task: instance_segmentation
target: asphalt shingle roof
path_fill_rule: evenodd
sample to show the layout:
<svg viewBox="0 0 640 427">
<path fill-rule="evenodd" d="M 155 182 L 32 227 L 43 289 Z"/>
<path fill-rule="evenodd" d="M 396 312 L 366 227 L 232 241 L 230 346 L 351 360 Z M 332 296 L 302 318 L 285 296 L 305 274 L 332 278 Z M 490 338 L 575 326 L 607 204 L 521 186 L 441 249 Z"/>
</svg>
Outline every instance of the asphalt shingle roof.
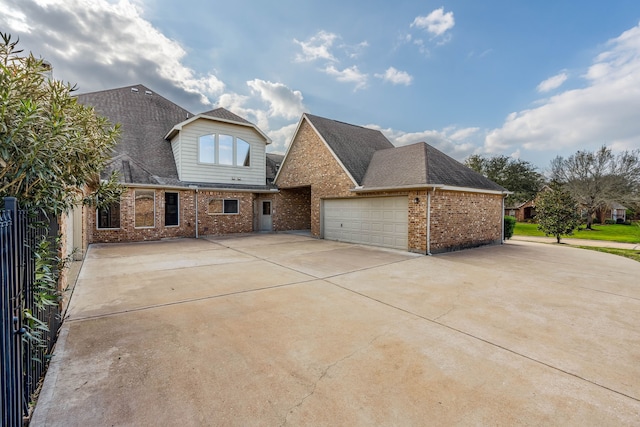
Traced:
<svg viewBox="0 0 640 427">
<path fill-rule="evenodd" d="M 373 155 L 376 151 L 393 147 L 390 141 L 379 131 L 345 123 L 304 113 L 306 117 L 319 133 L 360 186 Z"/>
<path fill-rule="evenodd" d="M 204 115 L 217 118 L 227 120 L 253 125 L 254 124 L 241 117 L 229 111 L 224 108 L 220 107 L 200 114 Z"/>
<path fill-rule="evenodd" d="M 504 188 L 424 142 L 415 144 L 376 151 L 373 155 L 362 184 L 364 188 L 395 187 L 422 185 L 442 185 L 498 191 L 506 191 Z"/>
<path fill-rule="evenodd" d="M 94 107 L 97 113 L 108 118 L 114 124 L 119 123 L 121 127 L 121 138 L 116 147 L 111 165 L 102 175 L 107 175 L 114 169 L 120 171 L 120 177 L 123 182 L 128 178 L 131 182 L 145 184 L 159 184 L 157 177 L 179 179 L 170 143 L 163 138 L 173 126 L 187 119 L 191 113 L 142 85 L 135 85 L 120 88 L 77 95 L 78 102 Z M 122 162 L 122 160 L 128 161 L 128 165 Z"/>
</svg>

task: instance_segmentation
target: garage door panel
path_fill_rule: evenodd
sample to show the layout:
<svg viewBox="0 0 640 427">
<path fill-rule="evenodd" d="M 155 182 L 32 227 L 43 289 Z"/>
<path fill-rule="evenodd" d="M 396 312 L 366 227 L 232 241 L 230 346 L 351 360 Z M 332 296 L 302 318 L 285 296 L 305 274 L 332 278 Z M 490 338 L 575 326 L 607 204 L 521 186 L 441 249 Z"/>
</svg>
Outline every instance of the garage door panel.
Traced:
<svg viewBox="0 0 640 427">
<path fill-rule="evenodd" d="M 381 246 L 406 250 L 408 246 L 408 197 L 386 197 L 353 199 L 328 199 L 324 201 L 323 221 L 324 225 L 324 238 L 326 239 Z"/>
</svg>

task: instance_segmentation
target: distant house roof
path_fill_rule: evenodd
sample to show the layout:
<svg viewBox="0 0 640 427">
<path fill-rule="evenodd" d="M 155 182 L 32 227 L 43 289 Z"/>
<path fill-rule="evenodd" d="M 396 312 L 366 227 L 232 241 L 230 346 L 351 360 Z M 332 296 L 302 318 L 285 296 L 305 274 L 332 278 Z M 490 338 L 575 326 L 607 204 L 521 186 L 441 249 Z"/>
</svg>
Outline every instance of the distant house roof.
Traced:
<svg viewBox="0 0 640 427">
<path fill-rule="evenodd" d="M 435 185 L 478 189 L 502 192 L 506 189 L 464 165 L 424 142 L 410 145 L 385 149 L 374 152 L 362 183 L 362 188 L 404 187 L 408 186 Z"/>
<path fill-rule="evenodd" d="M 110 174 L 112 170 L 119 170 L 122 182 L 129 177 L 136 183 L 157 184 L 157 179 L 153 176 L 179 179 L 170 143 L 164 139 L 164 135 L 176 124 L 186 119 L 190 113 L 167 99 L 153 92 L 143 85 L 125 87 L 77 95 L 78 103 L 94 107 L 97 113 L 108 118 L 114 124 L 119 123 L 121 127 L 121 138 L 115 149 L 113 160 L 107 170 L 103 171 L 103 177 Z"/>
<path fill-rule="evenodd" d="M 358 186 L 361 185 L 374 152 L 382 149 L 393 148 L 393 145 L 380 131 L 349 124 L 305 113 L 302 118 L 307 118 L 312 125 L 334 153 L 356 182 Z"/>
<path fill-rule="evenodd" d="M 284 155 L 272 153 L 266 153 L 266 177 L 268 182 L 273 182 L 281 165 L 284 158 Z"/>
</svg>

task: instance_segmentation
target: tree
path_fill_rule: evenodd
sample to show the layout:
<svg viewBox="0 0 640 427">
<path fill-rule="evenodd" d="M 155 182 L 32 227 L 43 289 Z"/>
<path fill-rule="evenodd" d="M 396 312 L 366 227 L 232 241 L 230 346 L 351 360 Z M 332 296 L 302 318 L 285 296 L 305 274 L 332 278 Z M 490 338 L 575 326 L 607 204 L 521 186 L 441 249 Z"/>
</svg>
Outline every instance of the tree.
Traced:
<svg viewBox="0 0 640 427">
<path fill-rule="evenodd" d="M 593 216 L 607 209 L 613 202 L 624 204 L 634 204 L 640 200 L 640 150 L 626 151 L 614 155 L 610 148 L 603 146 L 595 152 L 579 151 L 566 159 L 558 156 L 551 163 L 551 176 L 552 180 L 563 185 L 577 200 L 587 213 L 587 228 L 591 228 Z"/>
<path fill-rule="evenodd" d="M 533 199 L 544 183 L 543 175 L 536 171 L 536 167 L 530 163 L 520 159 L 516 159 L 505 156 L 496 156 L 488 158 L 478 155 L 472 155 L 465 160 L 465 165 L 487 177 L 487 178 L 504 187 L 514 193 L 507 197 L 506 202 L 509 205 L 513 205 Z"/>
<path fill-rule="evenodd" d="M 578 227 L 580 218 L 578 210 L 578 204 L 569 191 L 561 186 L 553 186 L 555 187 L 539 193 L 536 199 L 536 218 L 539 230 L 543 231 L 547 235 L 555 236 L 559 244 L 562 235 L 572 235 L 574 230 Z"/>
<path fill-rule="evenodd" d="M 110 159 L 113 148 L 117 142 L 119 130 L 105 119 L 96 115 L 93 109 L 78 104 L 72 94 L 74 87 L 46 77 L 49 66 L 42 60 L 37 59 L 31 54 L 24 56 L 8 34 L 0 33 L 2 40 L 0 44 L 0 196 L 16 196 L 23 207 L 58 215 L 69 210 L 79 202 L 106 204 L 119 197 L 121 190 L 115 175 L 105 182 L 100 182 L 99 173 Z"/>
</svg>

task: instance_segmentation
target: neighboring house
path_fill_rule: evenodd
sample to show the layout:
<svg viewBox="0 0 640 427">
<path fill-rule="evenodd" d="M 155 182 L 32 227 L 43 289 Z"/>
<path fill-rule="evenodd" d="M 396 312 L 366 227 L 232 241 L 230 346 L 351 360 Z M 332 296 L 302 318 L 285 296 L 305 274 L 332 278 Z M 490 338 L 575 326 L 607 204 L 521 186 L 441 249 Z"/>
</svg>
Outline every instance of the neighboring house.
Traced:
<svg viewBox="0 0 640 427">
<path fill-rule="evenodd" d="M 535 209 L 535 199 L 532 199 L 514 206 L 509 207 L 505 207 L 505 211 L 504 214 L 510 216 L 515 217 L 518 222 L 522 222 L 534 219 L 536 214 Z"/>
<path fill-rule="evenodd" d="M 309 227 L 313 236 L 328 239 L 390 247 L 424 254 L 441 252 L 502 242 L 505 189 L 425 143 L 420 143 L 396 148 L 378 131 L 307 114 L 303 114 L 275 180 L 279 190 L 275 203 L 278 213 L 274 218 L 274 229 L 283 229 L 295 219 L 300 228 Z"/>
<path fill-rule="evenodd" d="M 271 230 L 271 198 L 277 191 L 267 180 L 266 167 L 266 147 L 271 141 L 257 126 L 223 108 L 216 109 L 195 115 L 141 85 L 78 95 L 78 102 L 95 107 L 96 112 L 121 125 L 122 134 L 110 164 L 102 174 L 103 179 L 114 170 L 119 172 L 120 180 L 126 189 L 119 203 L 85 215 L 85 243 L 102 242 L 121 242 L 151 240 L 175 237 L 194 237 L 204 234 L 220 234 L 250 232 L 257 230 Z"/>
<path fill-rule="evenodd" d="M 604 218 L 600 218 L 603 223 L 607 220 L 611 220 L 616 223 L 624 223 L 626 220 L 626 212 L 627 208 L 619 203 L 613 202 L 604 213 Z"/>
</svg>

